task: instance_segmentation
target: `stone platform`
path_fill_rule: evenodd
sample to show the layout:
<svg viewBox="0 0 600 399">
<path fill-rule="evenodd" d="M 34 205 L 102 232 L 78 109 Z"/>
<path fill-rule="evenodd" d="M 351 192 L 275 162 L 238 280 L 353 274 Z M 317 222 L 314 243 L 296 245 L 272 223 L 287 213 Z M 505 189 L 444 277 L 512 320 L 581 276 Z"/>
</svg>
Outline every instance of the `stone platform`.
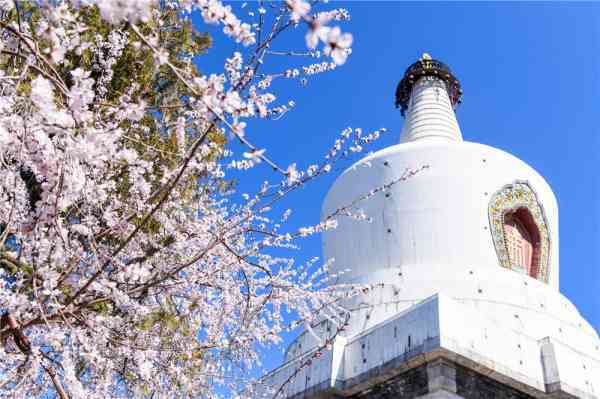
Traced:
<svg viewBox="0 0 600 399">
<path fill-rule="evenodd" d="M 310 350 L 285 364 L 265 377 L 266 385 L 273 391 L 289 380 L 278 397 L 299 399 L 320 398 L 390 399 L 433 398 L 497 399 L 528 398 L 600 398 L 600 360 L 597 356 L 579 352 L 566 342 L 560 342 L 553 338 L 534 339 L 517 330 L 507 328 L 473 308 L 442 294 L 437 294 L 395 316 L 352 337 L 337 337 L 331 351 L 311 360 L 310 365 L 297 369 L 313 354 Z"/>
</svg>

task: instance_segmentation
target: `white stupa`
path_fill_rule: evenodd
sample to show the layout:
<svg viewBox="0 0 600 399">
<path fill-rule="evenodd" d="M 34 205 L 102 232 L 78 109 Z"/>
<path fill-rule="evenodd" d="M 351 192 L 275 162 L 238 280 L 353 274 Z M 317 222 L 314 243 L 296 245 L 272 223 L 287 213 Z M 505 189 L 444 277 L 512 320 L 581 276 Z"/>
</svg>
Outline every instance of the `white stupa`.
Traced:
<svg viewBox="0 0 600 399">
<path fill-rule="evenodd" d="M 361 207 L 373 219 L 371 224 L 341 218 L 337 229 L 324 233 L 324 258 L 335 258 L 334 269 L 347 270 L 341 282 L 369 284 L 375 288 L 347 304 L 352 311 L 349 326 L 334 338 L 333 350 L 315 357 L 317 343 L 312 334 L 302 333 L 288 348 L 284 364 L 265 378 L 266 384 L 277 390 L 283 383 L 279 398 L 600 398 L 600 341 L 596 332 L 559 291 L 558 210 L 554 194 L 544 179 L 526 163 L 503 151 L 484 145 L 464 141 L 454 111 L 462 93 L 459 83 L 446 65 L 426 55 L 408 68 L 396 92 L 397 103 L 405 117 L 399 144 L 382 150 L 358 162 L 339 177 L 324 200 L 323 217 L 377 187 L 398 179 L 408 170 L 426 169 L 367 200 Z M 332 333 L 332 327 L 326 320 L 315 328 L 322 337 Z"/>
</svg>

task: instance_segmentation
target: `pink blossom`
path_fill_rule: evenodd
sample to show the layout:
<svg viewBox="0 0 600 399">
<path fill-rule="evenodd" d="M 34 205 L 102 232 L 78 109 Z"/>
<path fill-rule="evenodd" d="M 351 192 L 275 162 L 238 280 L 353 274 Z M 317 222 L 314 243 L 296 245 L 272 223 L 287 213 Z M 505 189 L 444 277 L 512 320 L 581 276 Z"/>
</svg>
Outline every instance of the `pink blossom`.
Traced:
<svg viewBox="0 0 600 399">
<path fill-rule="evenodd" d="M 353 39 L 352 35 L 348 33 L 341 33 L 341 29 L 337 26 L 335 27 L 321 30 L 320 33 L 321 40 L 325 43 L 324 51 L 325 55 L 331 56 L 337 65 L 342 65 L 345 63 L 350 51 L 350 47 L 352 43 Z"/>
<path fill-rule="evenodd" d="M 300 19 L 308 14 L 311 8 L 310 4 L 304 0 L 286 0 L 285 2 L 290 10 L 290 19 L 295 22 L 298 22 Z"/>
</svg>

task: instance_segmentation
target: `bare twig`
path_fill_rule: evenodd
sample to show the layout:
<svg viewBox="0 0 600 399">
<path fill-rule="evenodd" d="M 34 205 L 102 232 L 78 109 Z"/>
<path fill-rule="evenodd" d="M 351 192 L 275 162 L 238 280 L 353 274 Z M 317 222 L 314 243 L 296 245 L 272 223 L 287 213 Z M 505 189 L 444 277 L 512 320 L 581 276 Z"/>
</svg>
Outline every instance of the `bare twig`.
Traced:
<svg viewBox="0 0 600 399">
<path fill-rule="evenodd" d="M 42 364 L 42 366 L 47 373 L 48 373 L 58 395 L 61 399 L 69 399 L 68 395 L 63 387 L 62 383 L 58 375 L 52 366 L 47 366 Z"/>
</svg>

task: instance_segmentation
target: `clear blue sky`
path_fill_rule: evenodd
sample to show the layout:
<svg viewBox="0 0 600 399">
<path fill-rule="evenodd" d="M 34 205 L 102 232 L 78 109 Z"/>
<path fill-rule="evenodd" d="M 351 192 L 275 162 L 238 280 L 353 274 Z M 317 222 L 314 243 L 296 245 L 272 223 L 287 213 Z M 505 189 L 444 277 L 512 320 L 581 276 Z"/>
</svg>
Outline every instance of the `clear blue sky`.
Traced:
<svg viewBox="0 0 600 399">
<path fill-rule="evenodd" d="M 260 147 L 266 147 L 269 155 L 283 165 L 296 161 L 305 166 L 324 152 L 344 127 L 353 126 L 368 129 L 387 127 L 389 136 L 377 144 L 378 149 L 397 142 L 402 123 L 399 111 L 394 108 L 394 90 L 406 67 L 426 51 L 449 65 L 461 82 L 465 93 L 457 114 L 465 140 L 483 143 L 508 151 L 531 165 L 549 182 L 559 202 L 561 290 L 596 329 L 600 330 L 600 244 L 599 169 L 600 45 L 600 3 L 420 3 L 356 1 L 352 2 L 331 2 L 329 6 L 346 7 L 352 15 L 352 21 L 342 26 L 354 35 L 353 53 L 346 64 L 335 72 L 310 81 L 306 89 L 287 81 L 274 87 L 282 94 L 280 100 L 295 99 L 296 109 L 278 122 L 249 124 L 248 133 Z M 293 226 L 306 225 L 318 221 L 322 200 L 334 176 L 310 185 L 289 199 L 288 206 L 294 209 Z M 215 49 L 198 61 L 204 72 L 216 72 L 224 56 L 233 50 L 214 29 L 207 29 L 216 39 Z M 303 49 L 304 26 L 294 34 L 284 38 L 281 49 Z M 316 239 L 305 242 L 298 256 L 302 259 L 321 254 L 320 241 Z M 252 173 L 261 179 L 269 178 L 270 172 L 266 167 Z M 268 356 L 265 366 L 277 366 L 280 356 Z"/>
</svg>

